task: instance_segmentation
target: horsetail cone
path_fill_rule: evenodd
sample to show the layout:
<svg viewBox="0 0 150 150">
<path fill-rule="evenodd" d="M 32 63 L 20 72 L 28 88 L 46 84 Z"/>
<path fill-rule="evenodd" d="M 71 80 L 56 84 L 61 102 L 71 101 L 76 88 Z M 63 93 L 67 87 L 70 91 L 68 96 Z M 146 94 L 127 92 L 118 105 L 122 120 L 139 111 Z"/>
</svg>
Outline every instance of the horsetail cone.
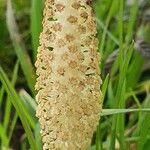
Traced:
<svg viewBox="0 0 150 150">
<path fill-rule="evenodd" d="M 36 89 L 38 93 L 36 98 L 38 105 L 36 113 L 41 126 L 41 132 L 44 150 L 86 150 L 90 145 L 93 133 L 98 124 L 101 108 L 101 96 L 100 87 L 101 83 L 99 65 L 99 56 L 97 51 L 98 47 L 98 40 L 96 37 L 97 32 L 96 29 L 96 25 L 91 6 L 86 3 L 86 0 L 46 0 L 45 4 L 43 26 L 43 30 L 40 36 L 40 47 L 39 45 L 36 64 L 38 79 L 37 77 Z"/>
</svg>

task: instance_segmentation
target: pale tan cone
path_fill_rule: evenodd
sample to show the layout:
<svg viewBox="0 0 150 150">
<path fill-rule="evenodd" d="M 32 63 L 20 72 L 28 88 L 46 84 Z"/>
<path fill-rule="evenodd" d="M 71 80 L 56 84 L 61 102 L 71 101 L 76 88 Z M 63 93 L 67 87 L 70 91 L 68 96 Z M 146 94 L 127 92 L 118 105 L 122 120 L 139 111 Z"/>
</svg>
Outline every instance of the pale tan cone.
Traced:
<svg viewBox="0 0 150 150">
<path fill-rule="evenodd" d="M 96 37 L 97 34 L 95 21 L 91 7 L 86 2 L 86 0 L 46 0 L 45 4 L 43 26 L 43 31 L 40 37 L 40 47 L 38 48 L 38 52 L 36 65 L 38 78 L 37 77 L 36 89 L 38 92 L 36 99 L 38 103 L 37 114 L 41 127 L 41 132 L 44 150 L 86 150 L 90 145 L 93 133 L 95 130 L 99 120 L 101 108 L 101 96 L 100 87 L 101 83 L 99 65 L 99 57 L 97 52 L 98 48 L 98 40 Z"/>
</svg>

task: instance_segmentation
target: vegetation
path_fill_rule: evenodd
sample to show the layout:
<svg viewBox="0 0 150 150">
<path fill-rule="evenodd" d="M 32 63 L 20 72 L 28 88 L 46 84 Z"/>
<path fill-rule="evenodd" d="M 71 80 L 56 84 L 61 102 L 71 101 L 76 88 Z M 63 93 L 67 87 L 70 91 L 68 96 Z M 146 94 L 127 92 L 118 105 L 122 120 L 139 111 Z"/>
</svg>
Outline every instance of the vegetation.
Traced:
<svg viewBox="0 0 150 150">
<path fill-rule="evenodd" d="M 101 74 L 103 82 L 102 88 L 103 98 L 103 110 L 101 114 L 101 119 L 96 131 L 93 136 L 90 150 L 100 150 L 104 149 L 109 150 L 131 150 L 148 150 L 150 147 L 150 133 L 148 132 L 150 127 L 150 83 L 150 38 L 149 34 L 150 28 L 150 0 L 94 0 L 93 7 L 96 14 L 96 18 L 98 26 L 99 50 L 101 54 Z M 17 0 L 11 1 L 0 0 L 0 86 L 0 149 L 7 149 L 11 148 L 17 150 L 25 150 L 29 149 L 36 150 L 41 150 L 42 146 L 40 134 L 40 127 L 37 119 L 35 115 L 35 111 L 37 106 L 35 99 L 36 92 L 34 89 L 35 81 L 36 77 L 34 64 L 36 59 L 37 49 L 39 42 L 39 37 L 42 27 L 42 22 L 43 0 L 25 0 L 27 1 Z"/>
</svg>

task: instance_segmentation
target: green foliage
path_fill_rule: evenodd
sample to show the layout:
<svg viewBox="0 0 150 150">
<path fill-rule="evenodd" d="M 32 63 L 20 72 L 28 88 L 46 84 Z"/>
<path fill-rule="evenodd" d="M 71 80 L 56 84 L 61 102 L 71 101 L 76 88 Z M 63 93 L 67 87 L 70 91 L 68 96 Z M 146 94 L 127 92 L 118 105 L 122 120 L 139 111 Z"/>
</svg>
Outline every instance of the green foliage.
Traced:
<svg viewBox="0 0 150 150">
<path fill-rule="evenodd" d="M 30 21 L 31 19 L 31 30 L 32 40 L 33 54 L 34 62 L 36 59 L 37 49 L 39 45 L 39 39 L 40 33 L 42 29 L 42 15 L 43 5 L 42 0 L 32 0 L 32 4 L 31 15 Z"/>
<path fill-rule="evenodd" d="M 95 0 L 93 5 L 96 15 L 96 19 L 98 26 L 98 36 L 100 44 L 99 51 L 101 54 L 101 65 L 100 65 L 103 84 L 101 88 L 103 95 L 103 110 L 101 113 L 101 120 L 93 137 L 91 146 L 88 150 L 101 150 L 105 149 L 116 150 L 114 149 L 127 150 L 133 149 L 142 150 L 147 150 L 147 147 L 150 147 L 150 133 L 148 132 L 150 127 L 150 117 L 149 113 L 150 109 L 150 76 L 149 65 L 145 70 L 145 65 L 148 62 L 134 46 L 138 39 L 141 39 L 150 44 L 149 34 L 150 28 L 150 24 L 145 21 L 142 16 L 149 11 L 140 9 L 141 4 L 139 0 L 133 0 L 133 4 L 128 4 L 127 1 L 121 0 Z M 37 105 L 35 99 L 36 92 L 34 88 L 36 78 L 34 64 L 36 58 L 37 50 L 39 43 L 39 38 L 42 22 L 43 0 L 37 0 L 28 1 L 18 0 L 12 1 L 7 0 L 7 9 L 6 18 L 4 18 L 5 12 L 6 1 L 0 0 L 0 36 L 2 40 L 0 40 L 0 124 L 0 149 L 13 147 L 15 149 L 12 141 L 14 138 L 18 138 L 16 134 L 18 125 L 21 125 L 22 130 L 21 137 L 16 141 L 22 141 L 18 144 L 20 150 L 32 149 L 33 150 L 42 150 L 42 145 L 40 133 L 40 127 L 37 119 L 35 113 Z M 150 9 L 150 3 L 144 1 L 146 7 L 143 9 Z M 29 21 L 25 21 L 25 15 Z M 143 54 L 144 49 L 140 50 Z M 15 63 L 11 63 L 16 59 Z"/>
<path fill-rule="evenodd" d="M 30 125 L 34 127 L 32 119 L 30 115 L 26 109 L 28 108 L 24 107 L 20 99 L 17 94 L 12 85 L 8 79 L 2 68 L 0 68 L 0 79 L 2 83 L 2 84 L 10 97 L 11 102 L 15 108 L 16 111 L 19 116 L 20 120 L 21 119 L 23 127 L 26 132 L 30 145 L 33 150 L 36 150 L 37 149 L 36 146 L 33 135 L 31 129 Z"/>
</svg>

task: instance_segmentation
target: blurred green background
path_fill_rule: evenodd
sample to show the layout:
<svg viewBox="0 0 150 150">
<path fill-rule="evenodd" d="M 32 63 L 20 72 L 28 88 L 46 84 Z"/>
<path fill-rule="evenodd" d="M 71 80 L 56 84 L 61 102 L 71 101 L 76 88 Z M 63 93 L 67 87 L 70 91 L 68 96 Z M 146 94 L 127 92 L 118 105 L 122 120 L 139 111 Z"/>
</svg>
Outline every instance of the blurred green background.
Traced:
<svg viewBox="0 0 150 150">
<path fill-rule="evenodd" d="M 99 44 L 99 51 L 101 54 L 101 65 L 100 65 L 103 84 L 101 88 L 103 93 L 103 110 L 101 114 L 101 120 L 93 137 L 90 150 L 150 150 L 150 112 L 150 107 L 150 0 L 93 0 L 93 6 L 96 16 Z M 37 48 L 39 44 L 39 35 L 42 29 L 42 13 L 44 5 L 44 0 L 11 0 L 13 1 L 0 0 L 0 149 L 28 150 L 26 149 L 41 150 L 42 148 L 40 133 L 40 128 L 37 119 L 35 115 L 36 105 L 35 97 L 36 93 L 34 89 L 36 78 L 34 65 L 36 58 Z"/>
</svg>

